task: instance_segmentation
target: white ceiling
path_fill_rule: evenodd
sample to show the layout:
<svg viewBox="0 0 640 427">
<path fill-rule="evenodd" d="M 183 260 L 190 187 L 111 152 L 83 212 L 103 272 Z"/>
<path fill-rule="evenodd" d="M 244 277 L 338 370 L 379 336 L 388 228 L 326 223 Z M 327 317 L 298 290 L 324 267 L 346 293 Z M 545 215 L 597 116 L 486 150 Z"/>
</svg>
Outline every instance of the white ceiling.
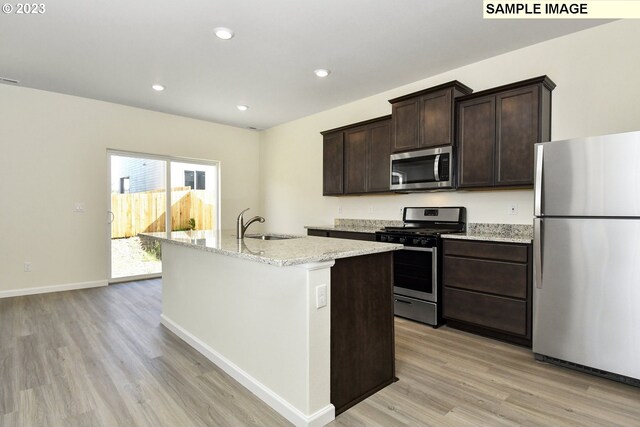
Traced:
<svg viewBox="0 0 640 427">
<path fill-rule="evenodd" d="M 46 12 L 41 15 L 0 14 L 0 76 L 19 80 L 23 86 L 102 100 L 242 127 L 266 128 L 403 85 L 505 52 L 601 24 L 606 21 L 574 20 L 482 20 L 482 0 L 187 0 L 56 0 L 45 2 Z M 213 36 L 213 27 L 231 27 L 236 35 L 232 40 L 222 41 Z M 329 68 L 333 72 L 327 79 L 318 79 L 312 72 L 318 68 Z M 151 90 L 152 83 L 165 84 L 166 90 L 160 93 Z M 236 104 L 246 104 L 251 108 L 243 113 L 236 109 Z"/>
</svg>

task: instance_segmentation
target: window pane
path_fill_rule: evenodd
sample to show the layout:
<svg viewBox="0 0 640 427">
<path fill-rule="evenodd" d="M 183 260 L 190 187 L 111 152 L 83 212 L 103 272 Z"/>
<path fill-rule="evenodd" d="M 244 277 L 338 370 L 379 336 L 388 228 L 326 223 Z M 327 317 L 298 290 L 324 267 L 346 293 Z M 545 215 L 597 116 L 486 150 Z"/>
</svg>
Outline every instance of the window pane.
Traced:
<svg viewBox="0 0 640 427">
<path fill-rule="evenodd" d="M 194 172 L 192 171 L 184 171 L 184 185 L 185 187 L 189 187 L 192 189 L 195 187 L 194 182 Z"/>
<path fill-rule="evenodd" d="M 201 190 L 202 190 L 206 189 L 205 184 L 206 180 L 205 179 L 205 172 L 203 171 L 197 171 L 196 174 L 196 189 Z"/>
<path fill-rule="evenodd" d="M 128 193 L 130 189 L 130 178 L 128 177 L 124 177 L 120 178 L 120 192 L 121 194 Z"/>
</svg>

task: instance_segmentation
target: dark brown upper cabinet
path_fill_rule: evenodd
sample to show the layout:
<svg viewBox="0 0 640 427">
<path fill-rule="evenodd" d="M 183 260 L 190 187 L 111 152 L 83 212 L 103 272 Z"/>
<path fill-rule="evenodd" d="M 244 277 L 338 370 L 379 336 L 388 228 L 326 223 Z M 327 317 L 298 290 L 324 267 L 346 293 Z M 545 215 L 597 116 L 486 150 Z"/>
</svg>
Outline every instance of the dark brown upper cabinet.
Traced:
<svg viewBox="0 0 640 427">
<path fill-rule="evenodd" d="M 338 195 L 344 193 L 343 178 L 344 138 L 343 132 L 340 131 L 323 134 L 323 195 Z"/>
<path fill-rule="evenodd" d="M 448 83 L 393 99 L 388 101 L 392 104 L 392 121 L 393 125 L 392 152 L 402 152 L 419 149 L 454 144 L 454 101 L 457 97 L 471 93 L 472 89 L 457 81 L 453 81 Z"/>
<path fill-rule="evenodd" d="M 378 118 L 323 132 L 323 195 L 358 194 L 380 192 L 388 192 L 390 184 L 390 155 L 391 133 L 391 115 Z"/>
<path fill-rule="evenodd" d="M 546 75 L 531 79 L 483 91 L 462 97 L 457 100 L 457 132 L 459 188 L 488 188 L 503 187 L 530 188 L 533 184 L 534 143 L 551 140 L 551 92 L 556 86 Z"/>
</svg>

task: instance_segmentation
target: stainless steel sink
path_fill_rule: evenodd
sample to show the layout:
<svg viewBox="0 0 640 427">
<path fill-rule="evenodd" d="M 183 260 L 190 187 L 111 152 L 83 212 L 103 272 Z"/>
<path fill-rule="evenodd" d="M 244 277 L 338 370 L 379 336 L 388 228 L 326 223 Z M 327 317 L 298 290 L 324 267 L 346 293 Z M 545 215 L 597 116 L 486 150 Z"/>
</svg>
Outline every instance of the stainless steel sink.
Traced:
<svg viewBox="0 0 640 427">
<path fill-rule="evenodd" d="M 246 234 L 244 237 L 248 238 L 264 240 L 279 240 L 294 239 L 300 237 L 298 236 L 276 235 L 272 234 L 254 234 L 250 235 Z"/>
</svg>

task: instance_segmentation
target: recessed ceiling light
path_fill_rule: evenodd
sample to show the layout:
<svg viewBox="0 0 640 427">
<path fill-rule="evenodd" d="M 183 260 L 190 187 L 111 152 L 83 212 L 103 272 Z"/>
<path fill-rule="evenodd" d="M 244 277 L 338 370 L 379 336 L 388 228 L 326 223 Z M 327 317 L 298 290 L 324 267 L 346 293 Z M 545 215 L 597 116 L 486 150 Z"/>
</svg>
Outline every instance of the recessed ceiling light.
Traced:
<svg viewBox="0 0 640 427">
<path fill-rule="evenodd" d="M 241 111 L 245 111 L 248 110 L 249 107 L 246 105 L 237 105 L 237 109 Z"/>
<path fill-rule="evenodd" d="M 231 29 L 224 27 L 218 27 L 214 29 L 214 31 L 215 35 L 219 38 L 223 40 L 228 40 L 234 37 L 234 33 Z"/>
<path fill-rule="evenodd" d="M 326 69 L 316 69 L 314 72 L 316 76 L 323 78 L 328 76 L 331 72 L 330 70 Z"/>
<path fill-rule="evenodd" d="M 152 89 L 159 92 L 165 90 L 165 86 L 164 86 L 160 84 L 154 84 L 153 86 L 152 84 Z"/>
</svg>

